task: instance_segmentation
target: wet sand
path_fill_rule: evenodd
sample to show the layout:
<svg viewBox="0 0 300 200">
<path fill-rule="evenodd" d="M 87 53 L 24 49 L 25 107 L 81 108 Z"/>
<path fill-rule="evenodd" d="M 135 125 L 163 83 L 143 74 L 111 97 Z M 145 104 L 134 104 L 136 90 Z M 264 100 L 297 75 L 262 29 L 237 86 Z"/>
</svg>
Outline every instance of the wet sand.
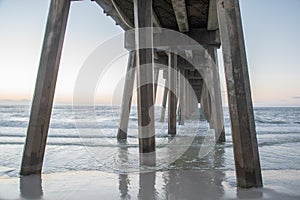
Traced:
<svg viewBox="0 0 300 200">
<path fill-rule="evenodd" d="M 140 173 L 123 174 L 109 173 L 97 171 L 73 171 L 57 173 L 19 177 L 0 176 L 0 199 L 43 199 L 47 200 L 62 199 L 159 199 L 183 200 L 181 199 L 282 199 L 286 200 L 291 199 L 300 199 L 300 171 L 296 170 L 271 170 L 263 171 L 264 188 L 242 189 L 236 189 L 235 172 L 233 171 L 211 170 L 168 170 L 170 171 L 153 172 L 138 174 Z"/>
</svg>

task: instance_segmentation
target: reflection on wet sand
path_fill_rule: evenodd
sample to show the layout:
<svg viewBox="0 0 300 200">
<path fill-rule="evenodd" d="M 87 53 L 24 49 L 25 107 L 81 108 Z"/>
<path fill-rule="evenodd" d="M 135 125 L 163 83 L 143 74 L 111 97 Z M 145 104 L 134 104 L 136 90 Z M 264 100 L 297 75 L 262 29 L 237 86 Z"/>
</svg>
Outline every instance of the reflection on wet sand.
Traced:
<svg viewBox="0 0 300 200">
<path fill-rule="evenodd" d="M 181 157 L 170 165 L 171 170 L 160 172 L 155 172 L 139 173 L 139 180 L 138 199 L 146 200 L 151 199 L 220 199 L 224 194 L 224 189 L 222 183 L 225 178 L 225 173 L 221 170 L 217 170 L 224 166 L 224 146 L 215 146 L 208 155 L 202 158 L 198 158 L 198 153 L 202 145 L 200 145 L 203 141 L 203 137 L 196 137 L 193 143 Z M 119 185 L 120 197 L 123 199 L 129 199 L 129 187 L 130 181 L 127 174 L 119 174 Z M 125 162 L 128 157 L 128 153 L 126 145 L 124 145 L 120 148 L 119 155 L 119 159 Z M 162 186 L 156 185 L 157 179 L 157 173 L 160 173 L 162 178 Z M 173 140 L 169 137 L 169 141 Z M 214 170 L 206 170 L 210 168 Z"/>
<path fill-rule="evenodd" d="M 156 173 L 154 172 L 149 172 L 145 173 L 140 173 L 139 176 L 139 188 L 138 199 L 143 200 L 149 200 L 158 199 L 157 196 L 157 192 L 155 187 L 156 177 Z"/>
<path fill-rule="evenodd" d="M 127 173 L 120 173 L 119 176 L 119 186 L 120 198 L 126 200 L 126 199 L 130 199 L 129 190 L 130 181 Z M 128 161 L 128 149 L 126 140 L 119 140 L 118 142 L 120 146 L 118 153 L 119 159 L 120 160 L 125 162 Z"/>
<path fill-rule="evenodd" d="M 21 197 L 27 199 L 40 199 L 43 195 L 42 182 L 41 175 L 37 174 L 33 174 L 35 175 L 26 176 L 22 176 L 20 179 L 20 189 Z"/>
<path fill-rule="evenodd" d="M 165 185 L 165 193 L 166 199 L 217 199 L 221 198 L 224 194 L 224 189 L 222 183 L 225 178 L 225 173 L 218 169 L 224 166 L 224 148 L 221 146 L 217 146 L 212 149 L 209 154 L 202 158 L 197 157 L 200 149 L 203 138 L 201 137 L 196 137 L 193 143 L 182 156 L 178 160 L 171 164 L 175 169 L 164 172 L 163 174 Z M 175 168 L 183 169 L 185 170 L 178 170 Z M 206 170 L 209 168 L 214 170 Z"/>
</svg>

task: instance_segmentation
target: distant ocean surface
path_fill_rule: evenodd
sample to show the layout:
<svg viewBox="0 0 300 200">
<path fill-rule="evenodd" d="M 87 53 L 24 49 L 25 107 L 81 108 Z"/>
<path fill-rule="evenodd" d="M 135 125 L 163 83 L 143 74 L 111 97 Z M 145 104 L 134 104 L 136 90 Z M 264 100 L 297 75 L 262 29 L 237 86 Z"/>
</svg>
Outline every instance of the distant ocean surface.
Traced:
<svg viewBox="0 0 300 200">
<path fill-rule="evenodd" d="M 138 154 L 137 125 L 137 115 L 136 108 L 133 106 L 130 118 L 128 143 L 124 145 L 118 144 L 116 138 L 120 108 L 111 106 L 81 107 L 76 107 L 75 110 L 71 106 L 57 105 L 53 109 L 44 162 L 43 173 L 47 173 L 82 170 L 92 170 L 109 171 L 116 170 L 123 165 L 133 169 L 138 163 L 138 159 L 134 156 Z M 255 109 L 255 117 L 261 164 L 262 170 L 300 170 L 300 108 L 294 107 L 259 107 Z M 178 169 L 219 169 L 231 171 L 234 170 L 234 164 L 229 116 L 227 108 L 224 109 L 226 138 L 226 143 L 221 145 L 216 145 L 205 157 L 201 158 L 197 157 L 197 153 L 201 145 L 201 141 L 197 144 L 197 138 L 201 138 L 208 128 L 208 124 L 203 120 L 186 120 L 186 125 L 182 126 L 178 126 L 179 135 L 192 134 L 196 136 L 194 141 L 183 155 L 174 162 L 167 165 L 161 165 L 159 170 Z M 0 170 L 0 175 L 17 176 L 19 172 L 26 132 L 28 124 L 30 111 L 30 106 L 20 105 L 0 105 L 0 167 L 7 170 Z M 159 122 L 161 108 L 157 107 L 155 112 L 156 122 L 156 136 L 157 150 L 161 149 L 168 143 L 169 139 L 167 136 L 167 123 L 163 123 Z M 119 150 L 126 148 L 127 156 L 128 160 L 124 159 L 125 155 Z"/>
</svg>

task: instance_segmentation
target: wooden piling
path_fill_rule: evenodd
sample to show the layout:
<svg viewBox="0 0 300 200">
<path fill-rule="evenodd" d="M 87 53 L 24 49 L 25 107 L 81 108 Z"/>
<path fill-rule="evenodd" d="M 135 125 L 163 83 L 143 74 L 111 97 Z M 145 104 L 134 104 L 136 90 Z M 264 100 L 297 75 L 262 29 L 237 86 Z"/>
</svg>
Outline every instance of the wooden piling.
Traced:
<svg viewBox="0 0 300 200">
<path fill-rule="evenodd" d="M 240 9 L 238 0 L 217 0 L 217 9 L 223 54 L 226 80 L 227 85 L 229 109 L 230 113 L 233 142 L 235 165 L 237 177 L 237 185 L 240 187 L 262 187 L 262 181 L 261 172 L 258 149 L 255 126 L 253 109 L 248 71 L 246 54 L 241 19 Z"/>
<path fill-rule="evenodd" d="M 124 89 L 121 107 L 120 121 L 117 136 L 118 139 L 127 139 L 127 134 L 128 128 L 129 118 L 131 107 L 131 102 L 133 94 L 133 89 L 135 77 L 136 56 L 136 51 L 131 51 L 129 54 L 127 69 L 125 81 Z"/>
<path fill-rule="evenodd" d="M 156 101 L 157 91 L 158 84 L 159 72 L 159 68 L 155 68 L 154 71 L 154 105 Z"/>
<path fill-rule="evenodd" d="M 220 143 L 225 142 L 225 138 L 224 121 L 223 112 L 222 101 L 220 83 L 219 71 L 217 57 L 217 52 L 216 47 L 212 46 L 208 46 L 207 48 L 207 52 L 209 57 L 210 63 L 208 70 L 209 71 L 207 76 L 211 78 L 210 90 L 211 104 L 211 123 L 212 127 L 215 131 L 215 137 L 217 142 Z"/>
<path fill-rule="evenodd" d="M 171 52 L 169 52 L 168 55 L 168 70 L 169 68 L 168 77 L 169 88 L 168 107 L 168 134 L 172 135 L 176 135 L 176 120 L 177 100 L 176 94 L 177 76 L 177 55 Z"/>
<path fill-rule="evenodd" d="M 204 83 L 204 81 L 202 86 L 201 93 L 200 101 L 201 105 L 201 110 L 203 111 L 203 115 L 204 114 L 207 121 L 210 125 L 211 127 L 210 121 L 211 123 L 211 102 L 210 95 L 207 83 Z"/>
<path fill-rule="evenodd" d="M 61 55 L 64 38 L 67 22 L 70 6 L 70 0 L 51 0 L 47 22 L 43 45 L 35 88 L 30 117 L 27 133 L 25 145 L 23 153 L 23 157 L 20 174 L 25 175 L 37 173 L 41 173 L 45 149 L 49 126 L 57 77 Z"/>
<path fill-rule="evenodd" d="M 183 74 L 183 70 L 179 71 L 178 70 L 179 79 L 178 77 L 179 83 L 179 106 L 180 104 L 179 109 L 180 112 L 179 117 L 179 125 L 184 125 L 185 119 L 185 106 L 186 108 L 185 101 L 185 79 Z"/>
<path fill-rule="evenodd" d="M 135 34 L 136 34 L 137 60 L 137 73 L 138 87 L 137 91 L 138 99 L 138 113 L 139 135 L 139 150 L 140 154 L 154 152 L 155 150 L 154 108 L 153 87 L 153 60 L 152 49 L 145 49 L 144 47 L 148 45 L 153 43 L 153 35 L 152 30 L 148 29 L 142 32 L 138 29 L 136 29 Z M 142 1 L 138 0 L 134 0 L 134 7 L 135 27 L 137 28 L 152 27 L 152 0 L 146 0 Z M 143 154 L 141 155 L 140 160 L 142 164 L 149 161 L 144 160 Z"/>
<path fill-rule="evenodd" d="M 168 87 L 168 80 L 166 77 L 165 81 L 165 85 L 164 90 L 162 103 L 161 114 L 160 122 L 164 122 L 165 118 L 166 102 L 167 104 L 168 90 L 169 92 Z"/>
<path fill-rule="evenodd" d="M 189 84 L 191 83 L 187 82 L 187 84 L 185 86 L 185 106 L 186 104 L 185 108 L 186 106 L 185 111 L 185 117 L 188 118 L 191 116 L 191 98 L 192 100 L 191 96 L 192 92 L 191 94 L 191 87 L 189 87 Z M 188 77 L 189 75 L 187 70 L 185 70 L 185 77 Z M 188 78 L 187 79 L 188 81 Z"/>
</svg>

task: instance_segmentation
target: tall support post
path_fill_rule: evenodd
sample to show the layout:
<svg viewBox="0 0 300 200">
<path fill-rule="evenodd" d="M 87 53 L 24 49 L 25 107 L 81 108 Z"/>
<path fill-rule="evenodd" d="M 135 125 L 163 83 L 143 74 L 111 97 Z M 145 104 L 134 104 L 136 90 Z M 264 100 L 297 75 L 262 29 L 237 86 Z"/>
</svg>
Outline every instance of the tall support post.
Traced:
<svg viewBox="0 0 300 200">
<path fill-rule="evenodd" d="M 160 122 L 164 122 L 165 118 L 165 113 L 167 100 L 168 92 L 169 91 L 167 85 L 168 87 L 168 78 L 166 77 L 165 81 L 165 85 L 164 90 L 162 104 L 161 115 Z"/>
<path fill-rule="evenodd" d="M 185 82 L 183 72 L 185 71 L 181 70 L 179 72 L 178 70 L 179 78 L 179 103 L 180 107 L 179 105 L 180 110 L 179 119 L 179 125 L 184 125 L 185 117 L 185 105 L 186 107 L 185 102 Z"/>
<path fill-rule="evenodd" d="M 120 121 L 117 136 L 118 139 L 127 139 L 127 135 L 129 118 L 131 107 L 131 103 L 132 99 L 134 82 L 135 76 L 136 56 L 136 52 L 132 50 L 129 54 L 127 69 L 125 81 L 124 89 L 121 107 Z"/>
<path fill-rule="evenodd" d="M 187 83 L 185 86 L 185 106 L 186 104 L 185 108 L 186 106 L 185 111 L 186 111 L 185 113 L 185 117 L 188 118 L 190 117 L 191 113 L 191 93 L 190 88 L 188 84 L 190 84 L 188 81 Z M 185 77 L 188 77 L 189 75 L 187 69 L 185 72 Z M 187 82 L 188 80 L 188 78 L 186 78 Z"/>
<path fill-rule="evenodd" d="M 210 94 L 208 88 L 208 84 L 204 82 L 203 83 L 201 93 L 200 101 L 201 103 L 201 109 L 203 112 L 208 123 L 211 125 L 211 109 L 210 98 Z"/>
<path fill-rule="evenodd" d="M 211 102 L 212 110 L 212 112 L 215 112 L 212 121 L 214 130 L 215 128 L 216 138 L 217 142 L 222 143 L 220 142 L 225 142 L 225 137 L 224 120 L 222 102 L 221 92 L 220 83 L 219 71 L 217 57 L 217 51 L 216 47 L 212 46 L 208 46 L 207 49 L 208 53 L 210 56 L 212 62 L 210 66 L 211 67 L 210 72 L 211 70 L 212 82 L 212 93 L 211 97 L 213 98 Z"/>
<path fill-rule="evenodd" d="M 135 37 L 137 56 L 137 73 L 138 87 L 137 91 L 138 103 L 138 113 L 139 135 L 139 141 L 140 163 L 143 164 L 152 164 L 153 158 L 153 154 L 144 154 L 155 152 L 155 138 L 154 119 L 153 76 L 153 55 L 152 53 L 153 49 L 149 48 L 145 49 L 144 47 L 148 46 L 153 44 L 153 34 L 150 28 L 145 31 L 141 31 L 139 28 L 152 27 L 152 0 L 134 0 L 134 6 L 135 28 Z M 152 157 L 150 156 L 148 161 L 148 157 L 145 155 L 152 155 Z"/>
<path fill-rule="evenodd" d="M 35 88 L 30 117 L 24 149 L 20 175 L 25 175 L 37 173 L 41 173 L 45 149 L 49 126 L 52 109 L 54 95 L 62 49 L 69 11 L 70 7 L 70 0 L 51 0 L 46 28 L 43 45 Z"/>
<path fill-rule="evenodd" d="M 239 2 L 238 0 L 217 0 L 217 9 L 223 54 L 226 79 L 228 94 L 228 99 L 231 123 L 236 173 L 237 177 L 237 185 L 240 187 L 262 187 L 262 183 L 261 170 L 259 158 L 258 146 L 257 142 L 251 93 L 247 62 L 241 18 Z"/>
<path fill-rule="evenodd" d="M 158 84 L 159 72 L 159 68 L 155 68 L 154 71 L 154 105 L 156 101 L 157 91 Z"/>
<path fill-rule="evenodd" d="M 177 134 L 176 133 L 176 120 L 177 100 L 176 94 L 177 76 L 177 55 L 171 52 L 169 52 L 168 55 L 168 75 L 169 89 L 168 108 L 168 134 L 173 135 Z"/>
</svg>

